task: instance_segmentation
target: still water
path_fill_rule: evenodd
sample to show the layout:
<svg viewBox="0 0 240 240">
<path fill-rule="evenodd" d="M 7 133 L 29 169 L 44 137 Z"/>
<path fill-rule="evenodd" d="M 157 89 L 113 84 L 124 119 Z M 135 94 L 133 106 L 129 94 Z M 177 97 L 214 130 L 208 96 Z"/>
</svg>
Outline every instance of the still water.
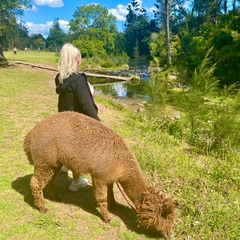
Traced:
<svg viewBox="0 0 240 240">
<path fill-rule="evenodd" d="M 106 95 L 110 95 L 115 98 L 128 99 L 135 99 L 133 98 L 139 99 L 146 100 L 148 97 L 145 91 L 145 86 L 148 79 L 149 78 L 148 73 L 148 62 L 144 61 L 135 60 L 131 60 L 128 64 L 129 64 L 129 70 L 118 73 L 118 75 L 128 77 L 132 74 L 132 75 L 136 75 L 141 77 L 141 79 L 140 83 L 121 82 L 117 81 L 113 82 L 109 81 L 110 82 L 105 82 L 102 84 L 97 84 L 94 88 L 96 92 L 102 94 Z"/>
</svg>

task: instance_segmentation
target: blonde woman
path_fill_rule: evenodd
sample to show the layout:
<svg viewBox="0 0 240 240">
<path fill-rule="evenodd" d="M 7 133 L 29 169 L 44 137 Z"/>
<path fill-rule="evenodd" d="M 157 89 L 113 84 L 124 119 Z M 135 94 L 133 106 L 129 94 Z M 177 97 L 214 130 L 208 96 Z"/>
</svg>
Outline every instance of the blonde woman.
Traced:
<svg viewBox="0 0 240 240">
<path fill-rule="evenodd" d="M 69 111 L 73 111 L 81 113 L 100 121 L 98 114 L 98 109 L 94 101 L 93 96 L 93 89 L 88 82 L 85 73 L 79 73 L 78 70 L 81 63 L 81 54 L 78 48 L 74 47 L 71 43 L 67 43 L 63 45 L 60 54 L 60 58 L 58 64 L 58 70 L 59 72 L 55 78 L 56 90 L 57 95 L 58 93 L 58 112 Z M 78 179 L 74 179 L 69 187 L 70 190 L 75 191 L 88 185 L 88 180 L 81 177 Z M 61 171 L 68 172 L 68 168 L 63 166 Z"/>
</svg>

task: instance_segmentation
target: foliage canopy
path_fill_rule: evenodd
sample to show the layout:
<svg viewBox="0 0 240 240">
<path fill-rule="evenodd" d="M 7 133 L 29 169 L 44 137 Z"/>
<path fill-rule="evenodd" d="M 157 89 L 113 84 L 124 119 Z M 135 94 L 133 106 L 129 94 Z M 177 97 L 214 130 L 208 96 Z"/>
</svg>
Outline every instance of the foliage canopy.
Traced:
<svg viewBox="0 0 240 240">
<path fill-rule="evenodd" d="M 99 5 L 91 4 L 89 5 L 84 5 L 77 8 L 73 15 L 74 18 L 69 23 L 70 27 L 70 31 L 74 38 L 74 44 L 79 46 L 83 46 L 85 44 L 89 45 L 86 50 L 84 46 L 81 49 L 83 56 L 93 56 L 95 53 L 95 50 L 99 48 L 100 50 L 95 54 L 100 54 L 109 53 L 114 51 L 115 43 L 115 39 L 117 34 L 116 23 L 116 17 L 108 12 L 107 8 L 102 7 Z M 96 47 L 93 49 L 90 48 L 96 44 Z"/>
</svg>

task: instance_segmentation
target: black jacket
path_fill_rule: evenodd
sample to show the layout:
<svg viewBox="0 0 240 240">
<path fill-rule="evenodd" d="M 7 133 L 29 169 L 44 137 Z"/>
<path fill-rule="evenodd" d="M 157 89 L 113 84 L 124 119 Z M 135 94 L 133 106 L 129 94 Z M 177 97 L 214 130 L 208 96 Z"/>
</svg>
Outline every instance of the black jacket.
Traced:
<svg viewBox="0 0 240 240">
<path fill-rule="evenodd" d="M 55 77 L 56 91 L 57 94 L 59 94 L 58 101 L 58 110 L 59 112 L 68 111 L 73 111 L 77 112 L 82 113 L 99 121 L 100 121 L 99 117 L 98 116 L 98 109 L 95 103 L 88 84 L 87 79 L 85 74 L 76 73 L 72 73 L 69 77 L 69 78 L 64 80 L 62 85 L 59 82 L 59 74 Z"/>
</svg>

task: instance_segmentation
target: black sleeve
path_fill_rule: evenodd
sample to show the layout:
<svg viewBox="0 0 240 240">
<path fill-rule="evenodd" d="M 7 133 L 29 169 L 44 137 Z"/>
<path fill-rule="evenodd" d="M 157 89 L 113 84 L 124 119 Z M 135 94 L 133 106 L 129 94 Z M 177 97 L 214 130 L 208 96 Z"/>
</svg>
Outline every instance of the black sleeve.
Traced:
<svg viewBox="0 0 240 240">
<path fill-rule="evenodd" d="M 57 87 L 59 83 L 59 72 L 55 77 L 55 86 Z"/>
<path fill-rule="evenodd" d="M 80 77 L 79 76 L 76 82 L 75 80 L 76 88 L 76 93 L 79 103 L 82 105 L 83 113 L 84 114 L 97 120 L 100 121 L 99 117 L 98 116 L 98 109 L 91 94 L 89 86 L 87 82 L 87 78 L 86 78 L 85 74 L 81 74 Z"/>
</svg>

